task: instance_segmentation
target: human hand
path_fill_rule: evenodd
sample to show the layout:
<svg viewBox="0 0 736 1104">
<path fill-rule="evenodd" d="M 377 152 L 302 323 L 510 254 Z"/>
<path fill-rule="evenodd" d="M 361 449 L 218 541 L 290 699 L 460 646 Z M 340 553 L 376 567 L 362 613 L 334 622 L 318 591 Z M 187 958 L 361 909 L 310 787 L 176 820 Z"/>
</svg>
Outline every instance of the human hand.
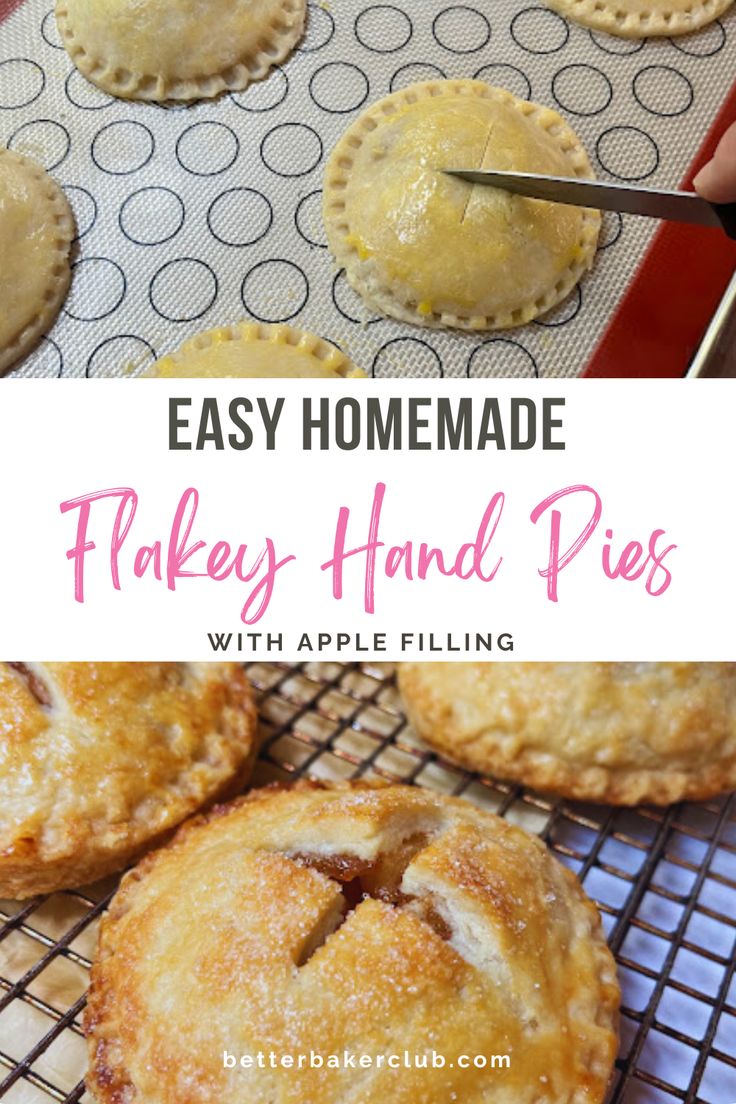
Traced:
<svg viewBox="0 0 736 1104">
<path fill-rule="evenodd" d="M 694 185 L 698 193 L 707 200 L 714 203 L 727 203 L 736 202 L 736 122 L 723 135 L 718 145 L 712 160 L 702 168 L 695 178 Z"/>
</svg>

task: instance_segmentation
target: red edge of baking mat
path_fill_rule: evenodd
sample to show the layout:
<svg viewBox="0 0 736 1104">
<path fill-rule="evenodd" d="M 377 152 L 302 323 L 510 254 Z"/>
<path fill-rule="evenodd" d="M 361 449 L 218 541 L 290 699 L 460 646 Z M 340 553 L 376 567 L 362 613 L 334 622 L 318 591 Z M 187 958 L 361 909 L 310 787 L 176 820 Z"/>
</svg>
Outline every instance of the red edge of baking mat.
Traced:
<svg viewBox="0 0 736 1104">
<path fill-rule="evenodd" d="M 25 0 L 0 0 L 0 22 L 1 22 L 12 14 Z"/>
<path fill-rule="evenodd" d="M 667 222 L 658 229 L 630 286 L 583 373 L 584 378 L 619 377 L 677 378 L 685 374 L 736 268 L 736 243 L 717 230 L 704 229 L 686 224 Z M 689 189 L 697 172 L 710 159 L 722 134 L 736 118 L 736 82 L 681 185 Z"/>
</svg>

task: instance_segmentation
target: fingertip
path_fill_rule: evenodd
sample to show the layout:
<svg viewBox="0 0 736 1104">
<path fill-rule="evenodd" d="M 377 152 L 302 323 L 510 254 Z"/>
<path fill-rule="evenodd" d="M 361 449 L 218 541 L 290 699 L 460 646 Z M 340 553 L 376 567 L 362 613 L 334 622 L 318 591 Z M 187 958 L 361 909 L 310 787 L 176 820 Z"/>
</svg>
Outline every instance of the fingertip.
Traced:
<svg viewBox="0 0 736 1104">
<path fill-rule="evenodd" d="M 718 204 L 733 202 L 735 197 L 736 189 L 734 181 L 728 178 L 724 173 L 720 172 L 718 166 L 711 161 L 699 171 L 693 182 L 696 192 L 703 198 L 709 202 Z"/>
</svg>

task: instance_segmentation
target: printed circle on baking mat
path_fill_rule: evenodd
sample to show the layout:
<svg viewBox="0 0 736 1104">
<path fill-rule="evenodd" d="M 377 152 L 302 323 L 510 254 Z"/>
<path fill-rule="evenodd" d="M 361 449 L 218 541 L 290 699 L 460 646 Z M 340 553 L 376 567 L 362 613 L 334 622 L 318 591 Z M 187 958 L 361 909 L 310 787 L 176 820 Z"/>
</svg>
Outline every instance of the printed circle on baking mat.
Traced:
<svg viewBox="0 0 736 1104">
<path fill-rule="evenodd" d="M 671 45 L 680 52 L 688 56 L 704 58 L 713 56 L 719 53 L 726 46 L 727 36 L 725 28 L 721 21 L 717 20 L 702 29 L 696 34 L 672 38 L 669 40 Z"/>
<path fill-rule="evenodd" d="M 85 79 L 77 69 L 72 69 L 67 76 L 64 87 L 66 96 L 70 103 L 82 110 L 89 111 L 101 110 L 111 106 L 115 103 L 114 97 L 109 95 L 90 82 Z"/>
<path fill-rule="evenodd" d="M 312 246 L 320 248 L 327 248 L 326 234 L 322 214 L 322 189 L 317 189 L 302 197 L 299 201 L 294 216 L 296 228 L 302 239 Z"/>
<path fill-rule="evenodd" d="M 640 106 L 654 115 L 665 117 L 673 117 L 686 113 L 694 102 L 694 90 L 689 78 L 679 71 L 667 65 L 651 65 L 643 68 L 635 75 L 632 85 L 633 94 Z"/>
<path fill-rule="evenodd" d="M 40 119 L 27 122 L 18 127 L 11 135 L 7 143 L 7 148 L 31 157 L 49 172 L 55 169 L 64 162 L 70 151 L 71 141 L 69 132 L 64 125 L 52 119 Z"/>
<path fill-rule="evenodd" d="M 122 303 L 127 291 L 127 281 L 124 271 L 118 263 L 106 257 L 90 257 L 81 259 L 72 265 L 72 278 L 71 291 L 63 309 L 68 316 L 78 321 L 98 321 L 113 314 Z"/>
<path fill-rule="evenodd" d="M 91 192 L 81 186 L 66 184 L 62 185 L 74 215 L 76 233 L 73 240 L 77 241 L 86 236 L 96 223 L 98 211 L 97 203 Z"/>
<path fill-rule="evenodd" d="M 659 164 L 659 149 L 653 138 L 640 128 L 627 125 L 619 125 L 603 131 L 597 139 L 595 148 L 597 157 L 604 171 L 622 180 L 633 181 L 645 179 L 655 172 Z"/>
<path fill-rule="evenodd" d="M 581 310 L 583 301 L 583 293 L 579 283 L 564 301 L 551 311 L 544 315 L 533 320 L 533 324 L 546 328 L 557 328 L 574 320 Z"/>
<path fill-rule="evenodd" d="M 335 20 L 328 10 L 315 3 L 308 3 L 307 8 L 307 14 L 306 31 L 300 43 L 296 48 L 296 53 L 313 53 L 327 46 L 334 36 L 335 32 Z"/>
<path fill-rule="evenodd" d="M 352 112 L 364 104 L 368 98 L 370 90 L 369 79 L 363 70 L 353 63 L 341 62 L 329 62 L 317 69 L 310 78 L 308 88 L 313 102 L 324 111 L 334 114 L 342 114 Z"/>
<path fill-rule="evenodd" d="M 41 35 L 43 39 L 50 47 L 60 50 L 64 49 L 59 33 L 55 10 L 53 9 L 45 14 L 41 23 Z"/>
<path fill-rule="evenodd" d="M 25 107 L 34 102 L 43 92 L 46 82 L 44 70 L 32 59 L 17 57 L 0 61 L 0 109 L 15 109 Z"/>
<path fill-rule="evenodd" d="M 240 247 L 251 245 L 260 240 L 267 234 L 273 224 L 273 208 L 267 197 L 258 190 L 247 187 L 239 187 L 226 190 L 214 199 L 207 213 L 207 224 L 210 231 L 217 241 L 226 245 Z"/>
<path fill-rule="evenodd" d="M 504 88 L 521 99 L 530 100 L 532 96 L 532 85 L 527 75 L 518 67 L 505 63 L 499 63 L 484 65 L 474 75 L 474 79 L 481 80 L 491 85 Z"/>
<path fill-rule="evenodd" d="M 245 111 L 257 114 L 267 112 L 276 108 L 286 99 L 289 89 L 289 83 L 287 75 L 284 70 L 279 67 L 274 67 L 267 80 L 253 82 L 244 92 L 230 93 L 230 100 L 237 106 Z"/>
<path fill-rule="evenodd" d="M 260 149 L 261 158 L 265 166 L 277 175 L 287 178 L 305 176 L 314 170 L 321 161 L 323 154 L 323 144 L 318 132 L 306 124 L 287 121 L 273 128 L 262 138 Z"/>
<path fill-rule="evenodd" d="M 384 378 L 401 377 L 409 375 L 414 378 L 440 378 L 444 375 L 441 358 L 437 352 L 426 340 L 415 337 L 403 337 L 393 339 L 383 344 L 374 357 L 371 374 L 376 378 Z"/>
<path fill-rule="evenodd" d="M 47 336 L 43 336 L 33 355 L 33 376 L 41 378 L 60 378 L 63 373 L 63 355 L 57 343 Z"/>
<path fill-rule="evenodd" d="M 613 87 L 610 80 L 602 70 L 588 64 L 574 63 L 563 67 L 556 72 L 552 81 L 552 93 L 559 107 L 568 113 L 583 116 L 591 116 L 599 114 L 606 110 L 613 100 Z"/>
<path fill-rule="evenodd" d="M 589 35 L 594 45 L 603 52 L 610 55 L 631 55 L 639 52 L 647 46 L 648 39 L 630 39 L 609 35 L 604 32 L 589 29 Z"/>
<path fill-rule="evenodd" d="M 234 131 L 223 123 L 211 121 L 200 121 L 189 126 L 180 135 L 176 143 L 176 158 L 180 165 L 192 175 L 204 177 L 219 175 L 227 171 L 236 162 L 241 144 Z"/>
<path fill-rule="evenodd" d="M 512 37 L 520 48 L 531 54 L 550 54 L 560 51 L 567 45 L 570 35 L 569 25 L 561 16 L 548 8 L 536 7 L 528 7 L 516 14 L 511 22 L 510 29 Z"/>
<path fill-rule="evenodd" d="M 214 304 L 218 291 L 218 279 L 212 268 L 201 259 L 189 257 L 183 257 L 169 261 L 159 268 L 151 280 L 149 287 L 149 300 L 155 312 L 170 322 L 187 322 L 202 318 Z"/>
<path fill-rule="evenodd" d="M 241 298 L 246 312 L 258 321 L 270 323 L 286 322 L 297 316 L 307 303 L 310 292 L 309 282 L 303 270 L 294 262 L 284 259 L 269 259 L 260 262 L 251 268 L 244 278 L 241 289 Z"/>
<path fill-rule="evenodd" d="M 623 215 L 619 212 L 602 212 L 601 234 L 599 235 L 598 250 L 604 250 L 616 244 L 621 238 L 623 231 Z"/>
<path fill-rule="evenodd" d="M 124 201 L 119 212 L 119 225 L 124 235 L 135 244 L 150 246 L 161 244 L 174 238 L 184 224 L 185 214 L 184 204 L 178 195 L 170 189 L 162 186 L 148 186 L 131 193 Z"/>
<path fill-rule="evenodd" d="M 127 375 L 135 373 L 156 359 L 155 350 L 146 340 L 136 335 L 128 334 L 120 334 L 106 339 L 96 346 L 88 360 L 84 374 L 89 378 Z"/>
<path fill-rule="evenodd" d="M 354 26 L 356 38 L 361 45 L 377 54 L 394 54 L 408 45 L 414 32 L 412 22 L 406 12 L 392 4 L 373 4 L 371 8 L 366 8 L 356 17 Z"/>
<path fill-rule="evenodd" d="M 447 79 L 444 71 L 434 64 L 417 62 L 401 66 L 393 75 L 390 82 L 390 92 L 398 91 L 409 86 L 414 83 L 437 79 Z"/>
<path fill-rule="evenodd" d="M 155 139 L 149 127 L 140 122 L 129 120 L 119 120 L 107 124 L 98 131 L 91 144 L 91 152 L 92 160 L 99 169 L 111 175 L 121 176 L 134 174 L 149 163 L 153 156 L 155 147 Z"/>
<path fill-rule="evenodd" d="M 485 15 L 478 9 L 465 5 L 455 5 L 446 8 L 435 17 L 432 24 L 432 32 L 436 42 L 443 48 L 455 54 L 468 54 L 477 52 L 485 47 L 491 39 L 491 26 Z"/>
<path fill-rule="evenodd" d="M 466 375 L 470 378 L 485 378 L 493 376 L 508 378 L 539 377 L 539 371 L 535 360 L 530 351 L 520 342 L 507 338 L 492 338 L 478 346 L 471 353 L 466 366 Z M 502 371 L 499 371 L 499 359 L 502 355 L 506 362 Z"/>
<path fill-rule="evenodd" d="M 359 325 L 372 325 L 385 320 L 383 316 L 378 314 L 370 314 L 370 309 L 362 298 L 348 283 L 344 269 L 340 269 L 333 278 L 331 291 L 333 304 L 340 315 L 349 322 Z"/>
</svg>

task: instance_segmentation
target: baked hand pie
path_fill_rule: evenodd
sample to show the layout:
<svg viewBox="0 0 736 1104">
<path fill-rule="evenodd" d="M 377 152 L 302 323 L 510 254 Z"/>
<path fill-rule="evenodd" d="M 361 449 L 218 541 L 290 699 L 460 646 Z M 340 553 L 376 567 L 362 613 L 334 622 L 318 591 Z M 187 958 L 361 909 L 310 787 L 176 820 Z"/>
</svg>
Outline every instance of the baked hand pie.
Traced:
<svg viewBox="0 0 736 1104">
<path fill-rule="evenodd" d="M 183 101 L 216 96 L 225 91 L 241 91 L 286 59 L 303 34 L 307 0 L 207 0 L 207 4 L 190 0 L 56 0 L 56 16 L 62 41 L 77 68 L 87 78 L 107 92 L 118 97 L 154 101 Z"/>
<path fill-rule="evenodd" d="M 400 668 L 399 684 L 409 719 L 419 736 L 449 759 L 468 768 L 572 798 L 623 805 L 644 803 L 667 804 L 683 800 L 701 800 L 736 787 L 736 664 L 728 663 L 406 663 Z"/>
<path fill-rule="evenodd" d="M 733 0 L 546 0 L 547 4 L 568 17 L 589 27 L 625 38 L 639 38 L 688 34 L 701 28 L 715 20 L 731 7 Z"/>
<path fill-rule="evenodd" d="M 64 192 L 39 164 L 29 158 L 0 147 L 0 350 L 0 372 L 5 371 L 28 353 L 54 322 L 65 299 L 71 279 L 70 250 L 75 231 L 73 215 Z"/>
<path fill-rule="evenodd" d="M 405 786 L 379 787 L 301 783 L 289 790 L 265 789 L 185 826 L 169 847 L 149 856 L 125 878 L 101 926 L 85 1021 L 90 1060 L 87 1085 L 98 1104 L 212 1104 L 287 1104 L 386 1104 L 487 1104 L 601 1104 L 613 1065 L 619 994 L 613 959 L 604 941 L 598 914 L 572 873 L 556 861 L 536 837 L 463 801 Z M 387 1068 L 379 1056 L 444 1056 L 445 1069 Z M 509 1069 L 460 1068 L 459 1057 L 505 1055 L 510 1057 Z M 326 1067 L 329 1055 L 354 1054 L 357 1069 Z M 225 1054 L 252 1057 L 254 1068 L 225 1068 Z M 293 1058 L 293 1068 L 268 1068 L 270 1053 Z M 323 1055 L 324 1068 L 299 1067 L 298 1056 Z M 357 1065 L 365 1055 L 374 1066 Z M 267 1068 L 257 1068 L 259 1051 Z"/>
<path fill-rule="evenodd" d="M 471 79 L 418 83 L 373 104 L 352 123 L 334 150 L 325 169 L 323 211 L 329 247 L 353 288 L 378 312 L 416 325 L 479 331 L 511 327 L 526 323 L 562 302 L 593 262 L 601 222 L 599 212 L 516 196 L 499 189 L 470 184 L 441 171 L 452 168 L 513 170 L 588 177 L 594 175 L 585 150 L 572 130 L 555 111 L 519 99 L 507 91 Z"/>
<path fill-rule="evenodd" d="M 0 897 L 15 899 L 89 883 L 124 867 L 147 848 L 162 841 L 183 819 L 212 801 L 236 793 L 247 780 L 256 748 L 256 714 L 243 668 L 231 663 L 2 663 L 0 673 Z"/>
<path fill-rule="evenodd" d="M 323 339 L 285 325 L 269 325 L 243 321 L 239 324 L 203 333 L 186 342 L 180 350 L 158 361 L 142 375 L 152 377 L 247 377 L 251 378 L 278 377 L 348 378 L 365 376 L 340 350 Z"/>
</svg>

